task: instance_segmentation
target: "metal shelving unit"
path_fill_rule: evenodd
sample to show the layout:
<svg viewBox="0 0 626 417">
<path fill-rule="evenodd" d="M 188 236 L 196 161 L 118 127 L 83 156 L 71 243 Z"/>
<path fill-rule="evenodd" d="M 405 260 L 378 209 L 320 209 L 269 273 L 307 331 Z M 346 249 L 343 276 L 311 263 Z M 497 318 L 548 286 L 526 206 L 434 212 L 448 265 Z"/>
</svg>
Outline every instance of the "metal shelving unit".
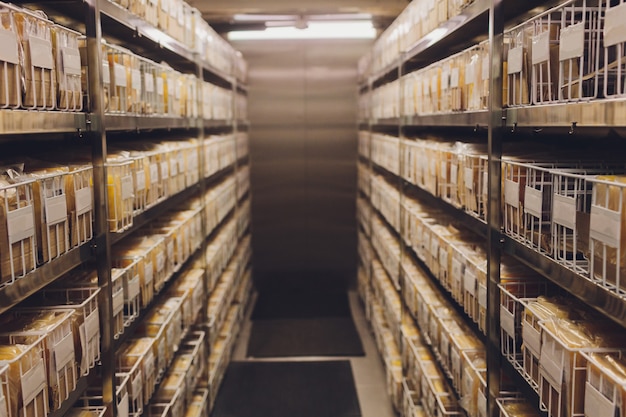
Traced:
<svg viewBox="0 0 626 417">
<path fill-rule="evenodd" d="M 485 339 L 488 365 L 488 416 L 493 417 L 500 415 L 495 400 L 499 395 L 502 374 L 509 376 L 519 386 L 521 392 L 538 405 L 538 396 L 519 373 L 500 353 L 500 294 L 499 290 L 501 255 L 506 254 L 528 266 L 551 282 L 555 283 L 620 326 L 626 327 L 626 298 L 613 292 L 504 234 L 501 217 L 502 199 L 502 144 L 509 139 L 517 141 L 543 134 L 564 138 L 595 139 L 626 131 L 626 99 L 597 100 L 505 108 L 502 94 L 504 50 L 504 26 L 513 26 L 552 7 L 561 4 L 562 0 L 519 2 L 511 0 L 476 0 L 459 15 L 442 24 L 400 55 L 398 61 L 375 73 L 366 74 L 359 78 L 358 94 L 365 95 L 393 81 L 399 80 L 398 108 L 403 109 L 402 97 L 404 93 L 403 76 L 465 49 L 486 38 L 490 40 L 489 97 L 488 110 L 377 119 L 360 115 L 357 125 L 360 130 L 371 133 L 382 132 L 395 136 L 394 130 L 397 126 L 401 142 L 409 134 L 417 136 L 434 131 L 456 140 L 459 132 L 473 130 L 472 140 L 479 138 L 488 146 L 488 175 L 487 179 L 488 201 L 486 222 L 404 180 L 400 189 L 401 199 L 409 195 L 451 217 L 476 234 L 486 239 L 488 247 L 487 313 L 487 334 Z M 398 176 L 377 165 L 371 160 L 371 144 L 369 158 L 359 155 L 358 159 L 369 166 L 370 170 L 383 174 L 391 181 Z M 400 149 L 400 172 L 404 172 L 402 166 L 405 162 L 402 143 Z M 404 251 L 407 242 L 400 238 L 400 244 Z M 372 218 L 378 210 L 371 204 Z"/>
<path fill-rule="evenodd" d="M 235 77 L 224 73 L 201 59 L 199 53 L 109 0 L 25 1 L 15 2 L 43 9 L 47 15 L 61 24 L 79 31 L 87 37 L 83 64 L 89 67 L 87 83 L 88 87 L 87 107 L 80 113 L 47 111 L 0 110 L 0 142 L 22 141 L 27 144 L 43 136 L 53 141 L 59 136 L 74 138 L 79 136 L 92 150 L 94 202 L 94 236 L 90 242 L 72 249 L 60 257 L 44 264 L 14 282 L 0 289 L 0 313 L 5 312 L 73 269 L 89 261 L 94 261 L 98 273 L 101 344 L 101 355 L 99 365 L 77 381 L 77 387 L 57 411 L 51 413 L 48 417 L 63 417 L 85 393 L 90 385 L 101 387 L 102 403 L 107 409 L 105 417 L 113 417 L 116 413 L 115 383 L 116 349 L 134 330 L 128 326 L 119 341 L 114 338 L 111 274 L 111 247 L 137 230 L 229 174 L 236 175 L 239 160 L 204 179 L 204 152 L 200 152 L 198 166 L 200 182 L 164 200 L 133 218 L 133 227 L 122 233 L 109 233 L 107 186 L 107 135 L 121 133 L 157 132 L 160 140 L 171 132 L 196 137 L 201 145 L 205 143 L 205 132 L 222 133 L 236 133 L 238 125 L 247 126 L 246 120 L 203 120 L 201 104 L 197 117 L 145 116 L 133 114 L 105 114 L 102 84 L 102 37 L 123 44 L 138 55 L 167 63 L 178 71 L 195 74 L 199 78 L 197 91 L 201 91 L 201 80 L 246 94 L 247 88 L 239 84 Z M 159 294 L 165 294 L 167 289 L 195 259 L 202 258 L 209 239 L 216 235 L 228 219 L 236 218 L 239 202 L 237 198 L 237 203 L 219 224 L 209 231 L 203 221 L 202 227 L 204 238 L 201 247 L 174 271 Z M 200 322 L 206 321 L 206 305 L 201 312 Z M 142 311 L 142 318 L 156 302 L 158 295 L 148 308 Z M 233 96 L 233 115 L 237 105 Z M 203 284 L 206 290 L 208 280 L 206 275 Z M 137 326 L 140 321 L 136 319 L 132 326 Z M 241 198 L 249 196 L 246 192 Z"/>
</svg>

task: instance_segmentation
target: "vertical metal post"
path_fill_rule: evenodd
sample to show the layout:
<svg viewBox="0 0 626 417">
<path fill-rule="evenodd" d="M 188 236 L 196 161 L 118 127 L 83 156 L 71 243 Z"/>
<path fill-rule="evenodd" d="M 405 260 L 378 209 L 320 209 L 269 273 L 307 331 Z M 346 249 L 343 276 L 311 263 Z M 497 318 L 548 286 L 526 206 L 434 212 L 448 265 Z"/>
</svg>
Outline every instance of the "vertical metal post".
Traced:
<svg viewBox="0 0 626 417">
<path fill-rule="evenodd" d="M 373 88 L 373 82 L 371 77 L 368 78 L 368 96 L 369 104 L 367 117 L 368 123 L 369 142 L 368 153 L 368 172 L 369 176 L 368 181 L 369 195 L 367 196 L 370 210 L 369 225 L 370 234 L 368 238 L 370 245 L 370 249 L 373 250 L 372 245 L 373 218 L 375 213 L 373 213 L 373 205 L 371 201 L 372 179 L 373 166 L 372 157 L 372 147 L 373 141 L 372 137 L 374 121 L 372 112 L 373 100 L 372 96 Z M 369 271 L 368 280 L 368 288 L 371 292 L 371 282 L 373 274 L 373 263 L 371 258 L 368 266 Z"/>
<path fill-rule="evenodd" d="M 488 227 L 488 261 L 487 272 L 488 276 L 487 287 L 488 298 L 487 303 L 488 318 L 487 329 L 487 387 L 488 391 L 487 402 L 488 416 L 495 417 L 499 415 L 495 399 L 499 396 L 501 375 L 500 334 L 500 318 L 499 314 L 500 296 L 498 285 L 500 281 L 501 241 L 501 169 L 503 126 L 503 73 L 502 69 L 503 55 L 503 32 L 504 28 L 503 5 L 503 0 L 491 0 L 489 12 L 490 67 L 489 98 L 488 155 L 488 205 L 487 209 Z"/>
<path fill-rule="evenodd" d="M 398 124 L 399 154 L 400 161 L 398 165 L 399 169 L 398 175 L 399 189 L 399 222 L 400 254 L 398 278 L 398 289 L 401 302 L 401 315 L 399 347 L 400 352 L 404 351 L 402 332 L 402 325 L 405 315 L 410 315 L 406 306 L 403 295 L 405 291 L 403 284 L 404 280 L 404 272 L 402 265 L 406 251 L 404 220 L 404 207 L 406 184 L 403 176 L 405 160 L 404 129 L 404 119 L 403 115 L 404 101 L 403 63 L 405 62 L 406 52 L 401 52 L 398 61 L 398 71 L 399 105 Z M 402 375 L 406 376 L 405 364 L 402 360 Z"/>
<path fill-rule="evenodd" d="M 108 180 L 106 163 L 107 157 L 106 134 L 104 123 L 104 100 L 102 87 L 103 83 L 101 70 L 103 61 L 101 41 L 102 39 L 99 0 L 89 0 L 85 2 L 86 51 L 88 72 L 87 137 L 92 147 L 95 223 L 93 245 L 97 266 L 99 290 L 99 305 L 101 324 L 101 363 L 103 404 L 107 410 L 108 416 L 116 416 L 115 381 L 115 353 L 113 349 L 113 323 L 111 273 L 111 247 L 108 222 L 108 209 L 107 186 Z"/>
</svg>

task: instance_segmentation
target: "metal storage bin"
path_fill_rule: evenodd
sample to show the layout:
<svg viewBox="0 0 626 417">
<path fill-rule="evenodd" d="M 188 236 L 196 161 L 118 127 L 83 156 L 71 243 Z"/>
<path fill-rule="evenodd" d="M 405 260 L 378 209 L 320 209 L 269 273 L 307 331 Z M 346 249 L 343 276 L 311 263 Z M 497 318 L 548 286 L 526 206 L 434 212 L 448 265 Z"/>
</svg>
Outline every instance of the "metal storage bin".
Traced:
<svg viewBox="0 0 626 417">
<path fill-rule="evenodd" d="M 23 276 L 36 268 L 36 238 L 33 179 L 12 184 L 6 181 L 0 187 L 0 249 L 0 268 L 1 272 L 0 287 L 12 283 L 15 279 Z"/>
<path fill-rule="evenodd" d="M 624 97 L 626 94 L 626 86 L 624 80 L 626 73 L 626 40 L 621 29 L 626 13 L 626 3 L 622 0 L 615 1 L 603 0 L 601 4 L 604 13 L 603 44 L 603 62 L 604 96 L 608 98 L 619 97 Z"/>
<path fill-rule="evenodd" d="M 0 58 L 0 108 L 18 108 L 22 106 L 21 79 L 21 68 L 19 52 L 18 31 L 13 12 L 17 10 L 14 6 L 4 3 L 0 3 L 0 27 L 5 51 Z"/>
<path fill-rule="evenodd" d="M 82 34 L 55 24 L 52 29 L 52 40 L 57 74 L 58 90 L 58 98 L 57 109 L 65 111 L 82 111 L 83 107 L 83 103 L 81 77 L 81 58 L 79 48 L 79 38 Z"/>
<path fill-rule="evenodd" d="M 107 161 L 107 178 L 109 217 L 108 222 L 110 232 L 121 232 L 131 227 L 133 223 L 134 203 L 135 192 L 133 176 L 132 160 L 121 157 L 109 158 Z"/>
<path fill-rule="evenodd" d="M 44 341 L 44 335 L 34 338 L 27 336 L 9 335 L 2 335 L 0 341 L 2 354 L 0 378 L 0 383 L 6 402 L 9 417 L 39 417 L 46 416 L 50 409 L 48 398 L 48 389 Z"/>
<path fill-rule="evenodd" d="M 144 405 L 148 404 L 155 388 L 157 373 L 156 363 L 157 359 L 154 348 L 155 340 L 151 338 L 144 337 L 142 338 L 134 339 L 124 344 L 117 352 L 117 366 L 116 371 L 120 374 L 128 374 L 129 382 L 128 390 L 130 407 L 129 411 L 131 415 L 141 415 Z"/>
<path fill-rule="evenodd" d="M 621 371 L 624 363 L 624 351 L 603 354 L 587 353 L 582 353 L 587 361 L 584 406 L 584 416 L 587 417 L 595 416 L 600 417 L 623 417 L 626 412 L 624 401 L 626 392 L 626 379 Z"/>
</svg>

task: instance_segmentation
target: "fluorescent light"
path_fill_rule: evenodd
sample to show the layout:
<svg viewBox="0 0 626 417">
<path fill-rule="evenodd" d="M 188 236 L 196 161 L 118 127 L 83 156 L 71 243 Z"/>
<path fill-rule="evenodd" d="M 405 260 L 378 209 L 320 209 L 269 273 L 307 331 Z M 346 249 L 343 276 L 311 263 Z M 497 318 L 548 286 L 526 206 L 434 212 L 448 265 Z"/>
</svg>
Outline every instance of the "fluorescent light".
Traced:
<svg viewBox="0 0 626 417">
<path fill-rule="evenodd" d="M 376 36 L 376 31 L 371 22 L 363 21 L 350 21 L 316 22 L 310 21 L 307 29 L 297 29 L 293 27 L 274 27 L 268 28 L 262 31 L 235 31 L 227 33 L 229 40 L 265 40 L 288 39 L 374 39 Z"/>
</svg>

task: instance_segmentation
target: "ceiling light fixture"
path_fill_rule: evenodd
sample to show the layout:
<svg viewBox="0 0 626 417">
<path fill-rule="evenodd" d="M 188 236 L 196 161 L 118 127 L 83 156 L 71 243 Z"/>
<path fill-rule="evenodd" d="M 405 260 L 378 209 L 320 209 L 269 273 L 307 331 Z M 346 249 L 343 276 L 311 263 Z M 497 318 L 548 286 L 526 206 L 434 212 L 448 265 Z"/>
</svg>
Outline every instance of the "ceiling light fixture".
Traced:
<svg viewBox="0 0 626 417">
<path fill-rule="evenodd" d="M 297 29 L 296 22 L 288 27 L 269 27 L 265 30 L 261 31 L 234 31 L 228 33 L 228 39 L 232 41 L 243 40 L 266 40 L 289 39 L 374 39 L 376 36 L 376 30 L 371 21 L 334 21 L 328 22 L 308 21 L 308 27 L 301 29 Z"/>
</svg>

